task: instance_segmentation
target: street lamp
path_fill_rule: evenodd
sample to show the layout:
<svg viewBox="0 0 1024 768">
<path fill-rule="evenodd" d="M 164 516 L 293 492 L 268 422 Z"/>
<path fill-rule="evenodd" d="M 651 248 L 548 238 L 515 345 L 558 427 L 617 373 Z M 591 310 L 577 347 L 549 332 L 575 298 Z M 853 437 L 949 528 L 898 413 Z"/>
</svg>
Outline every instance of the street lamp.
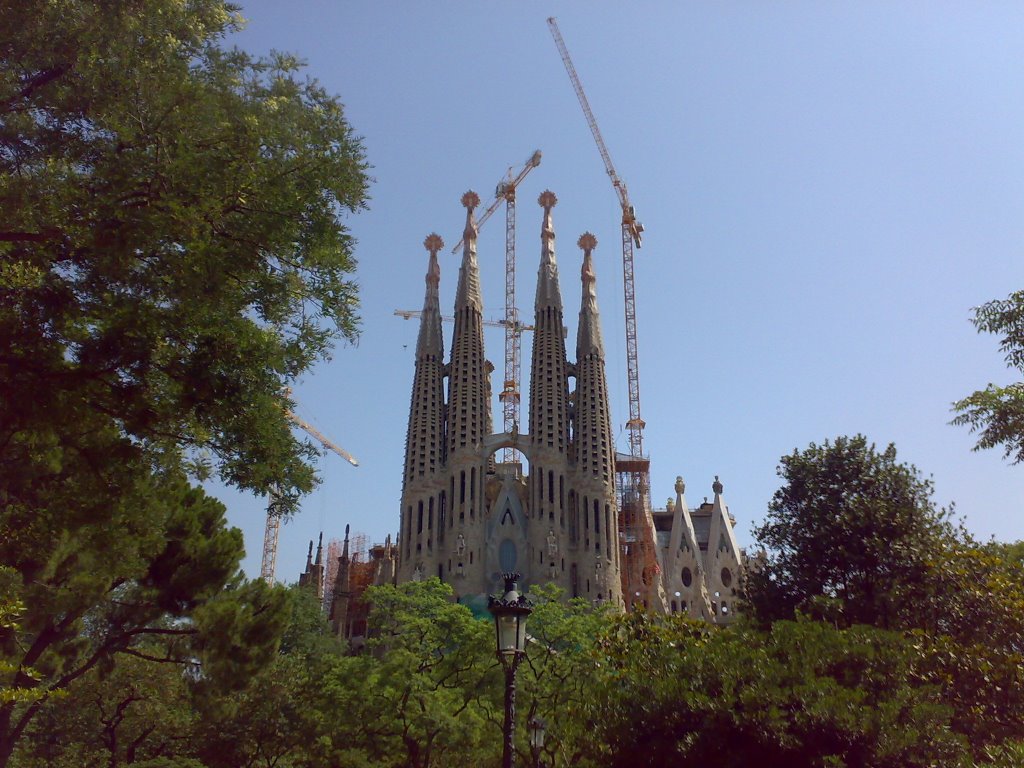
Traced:
<svg viewBox="0 0 1024 768">
<path fill-rule="evenodd" d="M 530 745 L 534 764 L 534 768 L 541 768 L 540 755 L 544 745 L 546 722 L 541 718 L 536 716 L 530 720 L 528 725 Z"/>
<path fill-rule="evenodd" d="M 494 595 L 489 597 L 488 609 L 494 617 L 496 630 L 497 656 L 505 671 L 505 700 L 503 768 L 512 768 L 514 757 L 515 674 L 521 659 L 525 655 L 526 619 L 532 611 L 532 605 L 526 597 L 518 593 L 516 581 L 520 578 L 520 573 L 502 573 L 505 584 L 505 594 L 499 597 Z"/>
</svg>

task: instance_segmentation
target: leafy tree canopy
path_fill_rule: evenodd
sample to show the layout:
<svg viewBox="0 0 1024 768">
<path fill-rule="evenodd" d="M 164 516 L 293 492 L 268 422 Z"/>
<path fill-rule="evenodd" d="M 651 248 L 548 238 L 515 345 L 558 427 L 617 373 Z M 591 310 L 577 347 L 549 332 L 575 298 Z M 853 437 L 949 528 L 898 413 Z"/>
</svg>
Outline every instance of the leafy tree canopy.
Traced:
<svg viewBox="0 0 1024 768">
<path fill-rule="evenodd" d="M 777 472 L 785 483 L 772 498 L 764 524 L 755 530 L 755 540 L 768 550 L 766 560 L 747 577 L 747 591 L 751 611 L 762 622 L 794 617 L 796 611 L 828 611 L 829 601 L 842 611 L 845 622 L 894 627 L 906 624 L 905 601 L 922 588 L 930 566 L 956 537 L 945 513 L 932 503 L 932 482 L 922 477 L 915 467 L 898 462 L 893 444 L 879 452 L 862 434 L 816 445 L 782 458 Z"/>
<path fill-rule="evenodd" d="M 313 448 L 294 439 L 284 414 L 287 384 L 328 354 L 332 341 L 357 337 L 353 242 L 342 220 L 364 204 L 368 182 L 363 151 L 337 99 L 301 75 L 298 61 L 282 54 L 259 59 L 224 46 L 225 37 L 242 24 L 236 8 L 220 0 L 0 0 L 0 410 L 0 605 L 13 606 L 19 615 L 0 624 L 0 766 L 51 695 L 95 674 L 111 672 L 116 658 L 200 665 L 205 678 L 242 682 L 274 654 L 287 610 L 283 592 L 240 580 L 241 534 L 225 525 L 224 507 L 192 484 L 214 468 L 226 482 L 264 494 L 274 487 L 287 505 L 315 481 L 307 460 Z"/>
<path fill-rule="evenodd" d="M 612 766 L 763 766 L 767 768 L 820 768 L 844 766 L 895 768 L 962 765 L 968 754 L 966 740 L 950 731 L 952 708 L 943 702 L 940 687 L 917 672 L 923 653 L 899 633 L 861 626 L 843 630 L 818 621 L 777 621 L 767 632 L 743 624 L 723 630 L 677 616 L 665 617 L 631 614 L 615 618 L 604 636 L 597 666 L 601 672 L 591 704 L 594 734 L 586 743 L 588 764 Z"/>
<path fill-rule="evenodd" d="M 953 408 L 958 414 L 953 420 L 953 424 L 971 427 L 971 431 L 978 433 L 977 450 L 1002 446 L 1005 457 L 1016 463 L 1024 462 L 1024 380 L 1002 386 L 990 383 L 984 390 L 979 390 L 953 404 Z M 1004 354 L 1007 366 L 1024 376 L 1024 291 L 1016 291 L 1006 299 L 991 301 L 975 309 L 972 321 L 979 332 L 993 333 L 1002 336 L 999 347 Z"/>
<path fill-rule="evenodd" d="M 312 475 L 281 411 L 288 401 L 281 388 L 327 354 L 332 339 L 356 335 L 353 242 L 341 218 L 364 205 L 367 183 L 362 147 L 343 116 L 342 105 L 313 81 L 300 80 L 298 60 L 280 53 L 263 59 L 222 47 L 223 38 L 242 24 L 235 7 L 220 0 L 130 0 L 126 2 L 2 0 L 0 6 L 0 229 L 0 363 L 5 451 L 30 450 L 33 443 L 62 442 L 44 429 L 56 423 L 63 397 L 109 417 L 121 432 L 151 453 L 176 455 L 184 450 L 199 462 L 208 450 L 226 482 L 265 492 L 274 484 L 287 499 L 311 486 Z"/>
</svg>

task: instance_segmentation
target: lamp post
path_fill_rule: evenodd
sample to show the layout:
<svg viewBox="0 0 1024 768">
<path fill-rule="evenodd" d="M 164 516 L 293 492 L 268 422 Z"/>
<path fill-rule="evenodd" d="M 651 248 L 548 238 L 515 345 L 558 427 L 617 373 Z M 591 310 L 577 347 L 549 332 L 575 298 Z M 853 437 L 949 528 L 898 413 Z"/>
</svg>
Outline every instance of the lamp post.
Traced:
<svg viewBox="0 0 1024 768">
<path fill-rule="evenodd" d="M 540 760 L 540 755 L 544 745 L 546 723 L 541 717 L 533 717 L 528 724 L 531 751 L 533 758 L 534 768 L 542 768 Z"/>
<path fill-rule="evenodd" d="M 503 768 L 513 768 L 514 758 L 515 676 L 519 664 L 525 654 L 526 626 L 526 619 L 532 611 L 532 605 L 526 597 L 518 593 L 516 581 L 520 578 L 520 573 L 502 573 L 505 584 L 505 593 L 501 596 L 489 596 L 488 609 L 494 617 L 496 630 L 497 656 L 505 671 L 505 694 Z"/>
</svg>

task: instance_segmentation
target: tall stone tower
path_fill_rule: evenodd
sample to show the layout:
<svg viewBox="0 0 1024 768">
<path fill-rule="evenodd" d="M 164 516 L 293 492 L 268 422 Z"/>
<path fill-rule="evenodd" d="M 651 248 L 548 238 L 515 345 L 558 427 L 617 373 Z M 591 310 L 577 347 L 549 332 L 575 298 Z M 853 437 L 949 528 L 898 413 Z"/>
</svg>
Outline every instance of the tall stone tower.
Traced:
<svg viewBox="0 0 1024 768">
<path fill-rule="evenodd" d="M 455 322 L 448 365 L 444 364 L 438 291 L 440 238 L 433 234 L 424 241 L 429 254 L 426 294 L 419 333 L 406 446 L 398 553 L 398 582 L 437 576 L 452 586 L 461 601 L 483 611 L 488 593 L 500 589 L 502 571 L 519 571 L 525 584 L 557 582 L 570 595 L 622 605 L 611 426 L 592 253 L 597 240 L 587 233 L 578 242 L 583 251 L 582 295 L 575 364 L 567 359 L 553 219 L 556 196 L 548 190 L 538 198 L 543 211 L 530 376 L 529 433 L 493 433 L 490 376 L 493 367 L 484 357 L 483 322 L 474 210 L 480 199 L 471 191 L 461 198 L 466 211 L 463 252 L 455 303 Z M 494 454 L 505 446 L 517 449 L 528 461 L 528 473 L 521 462 L 497 463 Z"/>
</svg>

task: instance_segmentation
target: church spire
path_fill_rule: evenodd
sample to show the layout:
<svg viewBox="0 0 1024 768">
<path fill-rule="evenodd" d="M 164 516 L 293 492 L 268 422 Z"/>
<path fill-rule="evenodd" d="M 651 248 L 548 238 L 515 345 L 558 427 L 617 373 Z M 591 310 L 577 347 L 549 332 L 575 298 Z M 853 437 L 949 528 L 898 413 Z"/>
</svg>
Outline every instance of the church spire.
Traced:
<svg viewBox="0 0 1024 768">
<path fill-rule="evenodd" d="M 460 200 L 466 209 L 463 256 L 455 305 L 455 323 L 450 362 L 448 414 L 459 414 L 458 423 L 450 423 L 448 433 L 448 456 L 460 449 L 472 448 L 482 442 L 491 430 L 491 405 L 489 401 L 489 373 L 483 345 L 482 306 L 478 266 L 476 254 L 477 232 L 474 209 L 479 203 L 479 197 L 475 192 L 467 191 Z"/>
<path fill-rule="evenodd" d="M 713 612 L 707 586 L 702 556 L 685 495 L 685 484 L 681 476 L 677 476 L 675 486 L 676 498 L 673 510 L 673 516 L 669 547 L 664 556 L 664 561 L 671 570 L 668 578 L 672 581 L 679 579 L 675 593 L 681 603 L 680 609 L 689 614 L 693 618 L 712 620 Z"/>
<path fill-rule="evenodd" d="M 548 190 L 539 195 L 538 202 L 543 209 L 543 221 L 541 231 L 542 244 L 535 303 L 535 326 L 531 362 L 530 401 L 530 435 L 535 446 L 542 449 L 553 449 L 558 455 L 566 452 L 569 440 L 568 373 L 563 332 L 564 326 L 555 249 L 555 235 L 552 220 L 552 210 L 558 201 L 555 194 Z M 552 458 L 537 455 L 540 468 L 544 467 L 544 460 Z M 541 506 L 534 504 L 534 511 L 542 512 Z M 551 503 L 552 494 L 547 494 L 547 503 Z"/>
<path fill-rule="evenodd" d="M 552 219 L 552 209 L 557 203 L 557 198 L 553 192 L 547 190 L 540 195 L 538 201 L 544 211 L 541 235 L 542 247 L 535 302 L 535 310 L 539 313 L 544 309 L 549 307 L 561 312 L 562 306 L 558 276 L 558 269 L 555 254 L 555 234 Z"/>
<path fill-rule="evenodd" d="M 351 589 L 349 543 L 350 525 L 346 524 L 345 535 L 342 553 L 338 560 L 338 568 L 335 580 L 332 602 L 329 615 L 334 633 L 339 637 L 344 638 L 348 636 L 348 616 L 352 594 Z"/>
<path fill-rule="evenodd" d="M 430 254 L 427 273 L 425 278 L 426 288 L 423 310 L 421 316 L 419 334 L 417 344 L 417 359 L 427 355 L 432 355 L 439 359 L 443 358 L 443 342 L 439 301 L 440 268 L 438 262 L 437 253 L 443 246 L 443 240 L 436 233 L 432 233 L 424 241 L 424 245 Z"/>
<path fill-rule="evenodd" d="M 582 289 L 582 297 L 577 340 L 577 360 L 592 354 L 604 359 L 604 350 L 596 292 L 596 277 L 593 266 L 592 253 L 597 244 L 597 239 L 588 231 L 579 238 L 578 245 L 584 252 L 583 264 L 581 269 Z"/>
<path fill-rule="evenodd" d="M 604 484 L 611 484 L 613 471 L 612 437 L 603 348 L 596 295 L 596 278 L 593 267 L 592 252 L 597 244 L 596 238 L 589 231 L 579 238 L 578 245 L 585 252 L 581 272 L 582 294 L 577 341 L 576 433 L 575 438 L 577 466 L 582 475 L 597 478 Z"/>
<path fill-rule="evenodd" d="M 418 524 L 413 542 L 413 522 L 423 504 L 434 504 L 428 499 L 435 491 L 438 476 L 443 470 L 446 457 L 445 396 L 445 370 L 439 301 L 440 270 L 437 255 L 444 242 L 433 232 L 423 240 L 429 256 L 423 312 L 421 316 L 407 433 L 402 499 L 402 524 L 403 558 L 411 559 L 413 546 L 421 548 L 434 540 L 434 521 L 430 519 L 427 526 Z"/>
<path fill-rule="evenodd" d="M 468 191 L 461 197 L 461 202 L 466 209 L 466 222 L 463 237 L 463 258 L 460 270 L 455 306 L 456 311 L 468 306 L 481 313 L 482 303 L 480 288 L 479 269 L 477 259 L 477 242 L 478 228 L 474 213 L 475 207 L 479 205 L 480 200 L 478 195 L 472 191 Z"/>
</svg>

